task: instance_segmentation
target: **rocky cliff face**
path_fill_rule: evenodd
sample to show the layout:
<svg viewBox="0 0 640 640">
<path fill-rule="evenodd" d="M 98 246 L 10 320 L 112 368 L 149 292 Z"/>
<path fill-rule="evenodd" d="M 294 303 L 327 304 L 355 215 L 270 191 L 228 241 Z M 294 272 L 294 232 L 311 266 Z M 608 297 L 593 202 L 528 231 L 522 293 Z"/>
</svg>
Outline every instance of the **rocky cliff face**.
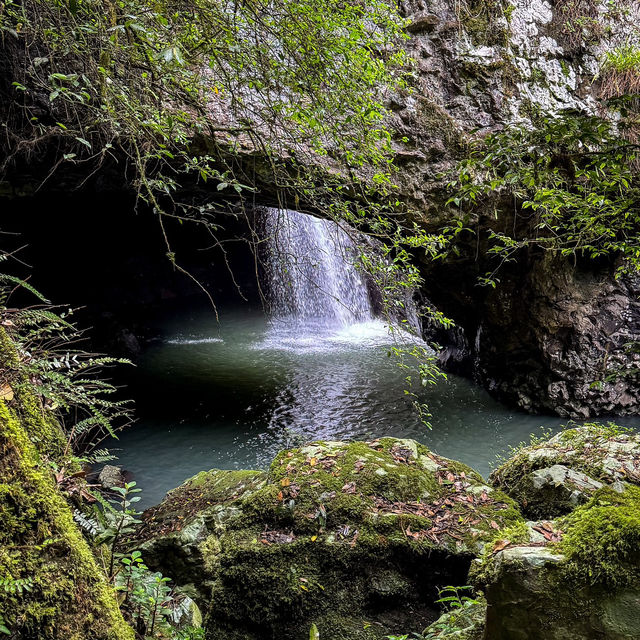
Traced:
<svg viewBox="0 0 640 640">
<path fill-rule="evenodd" d="M 387 97 L 395 130 L 400 196 L 416 210 L 419 223 L 436 231 L 456 214 L 446 208 L 446 180 L 441 177 L 465 152 L 466 139 L 517 122 L 526 122 L 533 108 L 549 114 L 565 109 L 597 114 L 606 91 L 598 72 L 604 52 L 622 44 L 639 40 L 640 6 L 633 0 L 612 3 L 588 0 L 407 0 L 401 6 L 409 22 L 407 48 L 415 63 L 415 91 Z M 499 398 L 531 412 L 552 412 L 575 417 L 638 412 L 640 396 L 636 367 L 639 358 L 629 345 L 639 338 L 640 320 L 637 298 L 639 283 L 634 279 L 614 280 L 615 266 L 580 265 L 523 252 L 501 272 L 496 290 L 478 287 L 477 277 L 485 272 L 478 240 L 493 224 L 492 211 L 467 222 L 477 235 L 463 237 L 457 254 L 438 264 L 426 259 L 422 265 L 426 281 L 424 296 L 457 323 L 454 333 L 432 328 L 426 333 L 444 347 L 441 359 L 446 368 L 471 376 Z M 234 162 L 249 165 L 247 181 L 259 187 L 261 203 L 277 202 L 273 181 L 268 170 L 262 170 L 259 155 L 251 145 L 239 145 Z M 47 157 L 15 174 L 17 183 L 0 188 L 0 196 L 27 191 L 48 174 L 54 159 Z M 117 166 L 106 165 L 88 184 L 95 192 L 123 181 Z M 86 176 L 70 173 L 49 181 L 46 190 L 66 189 L 85 181 Z M 182 185 L 192 197 L 204 200 L 220 197 L 212 186 Z M 193 152 L 208 152 L 206 141 L 198 140 Z"/>
<path fill-rule="evenodd" d="M 395 126 L 410 141 L 397 149 L 404 197 L 423 213 L 421 222 L 435 229 L 452 213 L 446 210 L 444 182 L 441 176 L 464 153 L 463 140 L 469 135 L 497 130 L 511 123 L 525 121 L 532 108 L 548 114 L 568 109 L 583 113 L 597 113 L 604 90 L 598 75 L 603 52 L 638 38 L 639 7 L 636 2 L 602 3 L 592 0 L 573 1 L 565 0 L 494 0 L 486 1 L 417 0 L 405 3 L 405 11 L 411 22 L 409 49 L 416 61 L 417 93 L 393 102 Z M 521 253 L 517 260 L 502 270 L 496 290 L 478 288 L 477 276 L 484 273 L 480 237 L 494 223 L 489 212 L 470 223 L 478 235 L 460 246 L 459 254 L 442 265 L 425 261 L 426 296 L 459 324 L 455 334 L 436 333 L 433 337 L 445 347 L 441 359 L 450 370 L 470 374 L 496 396 L 531 412 L 552 412 L 575 417 L 637 412 L 640 401 L 636 372 L 637 358 L 628 345 L 639 338 L 638 282 L 634 279 L 615 280 L 612 266 L 576 265 L 546 256 Z"/>
</svg>

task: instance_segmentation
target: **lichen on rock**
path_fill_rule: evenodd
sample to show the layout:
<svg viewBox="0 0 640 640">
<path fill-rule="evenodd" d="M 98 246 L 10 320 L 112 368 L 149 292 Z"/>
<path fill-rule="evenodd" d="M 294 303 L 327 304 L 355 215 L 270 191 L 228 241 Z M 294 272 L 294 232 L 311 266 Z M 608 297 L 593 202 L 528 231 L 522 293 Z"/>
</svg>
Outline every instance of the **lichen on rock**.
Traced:
<svg viewBox="0 0 640 640">
<path fill-rule="evenodd" d="M 538 441 L 517 451 L 515 455 L 493 472 L 490 477 L 491 484 L 501 489 L 519 503 L 524 514 L 532 518 L 552 518 L 566 514 L 587 501 L 601 486 L 625 483 L 640 484 L 640 436 L 612 424 L 606 425 L 591 423 L 580 427 L 568 428 L 546 441 Z"/>
<path fill-rule="evenodd" d="M 369 442 L 317 442 L 278 454 L 267 473 L 216 470 L 200 474 L 169 494 L 162 504 L 147 512 L 141 535 L 146 562 L 171 576 L 209 610 L 205 623 L 209 638 L 259 638 L 271 635 L 285 639 L 302 637 L 315 622 L 322 637 L 348 639 L 376 638 L 408 628 L 424 627 L 436 617 L 437 589 L 448 584 L 463 584 L 471 561 L 487 543 L 492 542 L 500 528 L 524 523 L 513 502 L 500 491 L 489 488 L 478 474 L 465 465 L 436 455 L 413 440 L 386 438 Z"/>
</svg>

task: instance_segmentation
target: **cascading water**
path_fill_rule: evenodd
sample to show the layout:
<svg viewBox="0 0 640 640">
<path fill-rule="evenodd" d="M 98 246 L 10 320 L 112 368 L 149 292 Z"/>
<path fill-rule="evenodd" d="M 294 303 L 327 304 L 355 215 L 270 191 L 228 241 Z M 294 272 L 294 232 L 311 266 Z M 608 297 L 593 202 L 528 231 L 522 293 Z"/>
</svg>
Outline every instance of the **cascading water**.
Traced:
<svg viewBox="0 0 640 640">
<path fill-rule="evenodd" d="M 268 248 L 267 267 L 272 315 L 277 319 L 307 324 L 311 323 L 328 328 L 344 327 L 373 320 L 373 313 L 367 285 L 362 274 L 356 267 L 358 248 L 354 240 L 358 232 L 345 229 L 336 223 L 291 210 L 270 208 L 264 210 L 265 220 L 264 224 Z"/>
<path fill-rule="evenodd" d="M 458 458 L 485 473 L 494 457 L 527 437 L 541 423 L 542 417 L 509 412 L 467 381 L 451 376 L 444 385 L 413 386 L 419 400 L 427 403 L 433 413 L 434 431 L 426 430 L 407 395 L 407 371 L 388 355 L 393 348 L 413 340 L 423 346 L 417 337 L 401 330 L 389 331 L 389 323 L 375 315 L 368 291 L 376 292 L 356 266 L 359 250 L 376 251 L 375 244 L 348 227 L 293 211 L 262 210 L 265 252 L 262 256 L 272 312 L 270 317 L 244 309 L 222 311 L 219 325 L 210 310 L 192 317 L 190 311 L 166 328 L 166 339 L 150 348 L 138 363 L 142 381 L 137 406 L 142 424 L 124 432 L 114 446 L 123 448 L 119 462 L 134 472 L 149 505 L 160 500 L 163 493 L 204 468 L 265 468 L 279 450 L 314 440 L 371 439 L 388 435 L 418 439 L 440 454 Z M 396 324 L 403 327 L 412 320 L 411 292 L 399 306 Z M 546 419 L 546 425 L 555 429 L 561 420 Z"/>
</svg>

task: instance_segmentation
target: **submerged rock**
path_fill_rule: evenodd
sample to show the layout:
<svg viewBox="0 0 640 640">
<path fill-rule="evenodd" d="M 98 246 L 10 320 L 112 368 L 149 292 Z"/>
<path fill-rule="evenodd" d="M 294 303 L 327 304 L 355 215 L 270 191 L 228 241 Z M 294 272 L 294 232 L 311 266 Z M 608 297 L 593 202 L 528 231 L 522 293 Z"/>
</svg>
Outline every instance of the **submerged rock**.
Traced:
<svg viewBox="0 0 640 640">
<path fill-rule="evenodd" d="M 483 587 L 488 603 L 485 638 L 493 640 L 566 640 L 634 640 L 640 637 L 640 488 L 627 484 L 622 494 L 609 487 L 598 490 L 588 502 L 564 518 L 536 527 L 544 533 L 542 541 L 531 542 L 530 530 L 520 530 L 520 540 L 516 529 L 506 532 L 514 540 L 501 540 L 495 553 L 488 553 L 474 570 L 476 582 Z"/>
<path fill-rule="evenodd" d="M 121 467 L 108 464 L 106 464 L 101 470 L 98 476 L 98 482 L 102 487 L 104 489 L 109 490 L 118 487 L 124 486 L 125 479 L 125 475 Z"/>
<path fill-rule="evenodd" d="M 619 488 L 626 483 L 640 484 L 640 436 L 613 425 L 588 424 L 582 427 L 566 429 L 547 441 L 539 442 L 523 448 L 514 456 L 491 474 L 490 483 L 506 492 L 519 503 L 524 514 L 533 518 L 553 518 L 568 513 L 580 504 L 587 502 L 594 493 L 604 485 L 611 485 Z"/>
<path fill-rule="evenodd" d="M 513 502 L 501 492 L 485 485 L 481 477 L 467 466 L 438 456 L 414 441 L 386 438 L 367 443 L 319 442 L 278 454 L 268 473 L 213 470 L 202 473 L 169 494 L 161 505 L 146 512 L 142 546 L 147 563 L 170 576 L 208 612 L 205 623 L 208 638 L 252 640 L 267 637 L 290 639 L 306 637 L 313 622 L 317 625 L 321 638 L 359 639 L 378 638 L 410 628 L 423 628 L 436 617 L 435 601 L 439 586 L 465 583 L 470 562 L 502 527 L 525 525 Z"/>
</svg>

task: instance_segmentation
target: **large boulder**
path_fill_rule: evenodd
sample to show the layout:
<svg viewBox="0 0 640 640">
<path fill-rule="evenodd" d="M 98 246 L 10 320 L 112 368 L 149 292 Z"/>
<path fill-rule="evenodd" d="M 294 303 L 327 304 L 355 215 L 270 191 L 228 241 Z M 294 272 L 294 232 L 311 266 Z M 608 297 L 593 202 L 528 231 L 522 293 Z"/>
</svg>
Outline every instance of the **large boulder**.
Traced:
<svg viewBox="0 0 640 640">
<path fill-rule="evenodd" d="M 581 427 L 566 429 L 548 440 L 536 442 L 519 450 L 516 454 L 491 474 L 490 483 L 515 499 L 520 505 L 523 513 L 532 518 L 552 518 L 569 513 L 580 504 L 587 502 L 594 493 L 604 485 L 620 485 L 623 481 L 640 485 L 640 436 L 614 425 L 589 424 Z"/>
<path fill-rule="evenodd" d="M 312 623 L 317 625 L 321 638 L 359 639 L 378 638 L 407 629 L 421 629 L 436 618 L 437 588 L 451 584 L 465 584 L 471 560 L 495 537 L 499 528 L 525 525 L 513 502 L 500 491 L 488 487 L 477 473 L 465 465 L 438 456 L 414 441 L 386 438 L 369 442 L 318 442 L 278 454 L 268 473 L 215 470 L 200 474 L 169 494 L 163 503 L 147 512 L 141 541 L 147 563 L 169 575 L 208 612 L 205 623 L 209 639 L 255 640 L 274 636 L 283 640 L 307 637 Z"/>
<path fill-rule="evenodd" d="M 589 501 L 567 516 L 554 522 L 534 523 L 525 528 L 517 527 L 502 533 L 506 538 L 498 539 L 473 571 L 476 583 L 483 588 L 488 603 L 485 636 L 485 640 L 567 640 L 635 640 L 640 637 L 640 488 L 626 483 L 619 491 L 609 486 L 598 490 Z"/>
</svg>

